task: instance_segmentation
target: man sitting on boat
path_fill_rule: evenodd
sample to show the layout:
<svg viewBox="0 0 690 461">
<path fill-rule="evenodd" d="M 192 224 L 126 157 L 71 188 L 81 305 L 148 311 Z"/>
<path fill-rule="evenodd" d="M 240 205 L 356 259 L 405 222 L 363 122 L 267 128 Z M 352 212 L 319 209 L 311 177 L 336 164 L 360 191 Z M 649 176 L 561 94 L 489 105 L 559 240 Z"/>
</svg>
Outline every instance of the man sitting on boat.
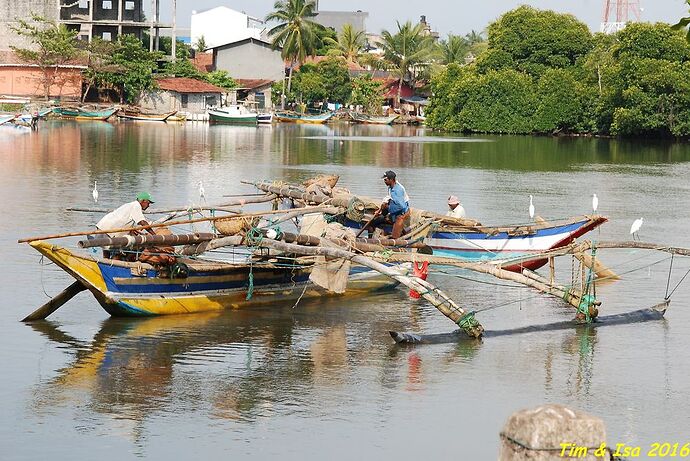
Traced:
<svg viewBox="0 0 690 461">
<path fill-rule="evenodd" d="M 143 212 L 154 202 L 149 192 L 141 192 L 136 196 L 136 200 L 125 204 L 104 216 L 96 225 L 98 230 L 122 229 L 133 228 L 139 226 L 149 226 L 148 222 L 144 217 Z M 108 233 L 109 236 L 114 237 L 125 236 L 132 232 L 139 233 L 135 231 L 129 231 L 124 230 L 119 232 Z M 104 249 L 104 257 L 108 258 L 111 257 L 111 252 Z M 146 231 L 154 236 L 157 233 L 152 229 L 147 227 Z"/>
<path fill-rule="evenodd" d="M 388 194 L 384 199 L 379 209 L 375 212 L 374 217 L 367 228 L 371 234 L 375 228 L 385 223 L 392 224 L 393 226 L 391 238 L 399 238 L 402 233 L 405 221 L 410 217 L 409 197 L 404 187 L 396 179 L 396 173 L 388 169 L 384 174 L 382 178 L 388 187 Z"/>
<path fill-rule="evenodd" d="M 449 209 L 445 215 L 454 218 L 465 218 L 465 210 L 459 200 L 457 196 L 452 195 L 448 198 L 448 202 Z"/>
</svg>

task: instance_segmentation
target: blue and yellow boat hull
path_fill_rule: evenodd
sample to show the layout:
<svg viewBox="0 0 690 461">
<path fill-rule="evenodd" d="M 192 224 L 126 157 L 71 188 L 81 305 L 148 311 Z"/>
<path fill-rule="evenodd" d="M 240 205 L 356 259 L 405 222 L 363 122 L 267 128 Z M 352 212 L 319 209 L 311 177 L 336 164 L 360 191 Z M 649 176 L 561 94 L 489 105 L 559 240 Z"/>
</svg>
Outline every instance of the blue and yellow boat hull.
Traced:
<svg viewBox="0 0 690 461">
<path fill-rule="evenodd" d="M 106 311 L 113 316 L 148 316 L 216 311 L 281 302 L 288 302 L 303 298 L 321 297 L 334 294 L 309 282 L 311 267 L 298 265 L 286 268 L 256 263 L 252 268 L 246 264 L 226 264 L 204 270 L 203 266 L 191 269 L 185 278 L 172 278 L 147 264 L 108 260 L 74 253 L 66 248 L 41 241 L 35 241 L 30 245 L 87 287 Z M 398 283 L 381 274 L 360 266 L 352 266 L 346 292 L 338 296 L 354 296 L 394 287 Z"/>
</svg>

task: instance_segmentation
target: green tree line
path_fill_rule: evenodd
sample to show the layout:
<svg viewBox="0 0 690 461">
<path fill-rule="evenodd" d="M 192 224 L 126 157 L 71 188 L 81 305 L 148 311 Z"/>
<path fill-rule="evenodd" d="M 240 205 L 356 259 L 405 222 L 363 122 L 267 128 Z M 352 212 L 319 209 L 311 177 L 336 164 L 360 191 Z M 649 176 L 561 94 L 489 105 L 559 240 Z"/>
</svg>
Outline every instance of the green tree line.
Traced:
<svg viewBox="0 0 690 461">
<path fill-rule="evenodd" d="M 427 111 L 427 124 L 434 128 L 463 132 L 528 133 L 574 133 L 623 136 L 690 136 L 690 48 L 682 33 L 665 24 L 632 23 L 614 35 L 591 34 L 587 26 L 572 16 L 523 6 L 505 14 L 489 26 L 487 48 L 471 65 L 450 64 L 432 78 L 431 89 L 433 96 Z"/>
</svg>

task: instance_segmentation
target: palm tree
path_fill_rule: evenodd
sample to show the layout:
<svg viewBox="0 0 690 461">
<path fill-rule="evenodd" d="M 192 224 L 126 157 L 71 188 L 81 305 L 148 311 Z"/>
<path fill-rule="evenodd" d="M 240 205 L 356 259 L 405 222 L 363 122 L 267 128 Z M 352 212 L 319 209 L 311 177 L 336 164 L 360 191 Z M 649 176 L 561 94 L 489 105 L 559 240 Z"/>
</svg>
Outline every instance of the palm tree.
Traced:
<svg viewBox="0 0 690 461">
<path fill-rule="evenodd" d="M 356 31 L 351 24 L 345 24 L 342 29 L 341 33 L 338 36 L 337 41 L 327 38 L 328 43 L 335 47 L 335 49 L 339 55 L 345 57 L 348 62 L 354 62 L 362 51 L 363 51 L 365 43 L 365 35 L 364 31 Z"/>
<path fill-rule="evenodd" d="M 318 15 L 315 11 L 315 2 L 311 0 L 277 0 L 274 4 L 274 11 L 266 16 L 266 21 L 276 21 L 280 23 L 267 32 L 272 38 L 274 48 L 282 47 L 281 57 L 291 62 L 288 80 L 288 93 L 291 88 L 291 80 L 295 63 L 303 64 L 307 56 L 312 56 L 316 53 L 317 38 L 315 30 L 323 27 L 310 19 Z"/>
<path fill-rule="evenodd" d="M 465 39 L 467 43 L 470 47 L 474 45 L 482 42 L 485 40 L 484 36 L 484 32 L 476 32 L 475 30 L 471 30 L 471 32 L 465 35 Z"/>
<path fill-rule="evenodd" d="M 402 25 L 397 23 L 398 30 L 394 35 L 386 30 L 382 31 L 381 37 L 382 41 L 380 44 L 384 52 L 384 57 L 392 66 L 400 79 L 398 85 L 397 104 L 400 104 L 400 99 L 403 79 L 408 78 L 410 82 L 414 82 L 416 69 L 426 64 L 433 51 L 433 39 L 424 33 L 424 25 L 418 24 L 414 26 L 409 21 Z"/>
<path fill-rule="evenodd" d="M 449 64 L 454 62 L 458 63 L 462 63 L 470 47 L 467 39 L 457 35 L 449 34 L 447 39 L 440 42 L 438 47 L 442 64 Z"/>
</svg>

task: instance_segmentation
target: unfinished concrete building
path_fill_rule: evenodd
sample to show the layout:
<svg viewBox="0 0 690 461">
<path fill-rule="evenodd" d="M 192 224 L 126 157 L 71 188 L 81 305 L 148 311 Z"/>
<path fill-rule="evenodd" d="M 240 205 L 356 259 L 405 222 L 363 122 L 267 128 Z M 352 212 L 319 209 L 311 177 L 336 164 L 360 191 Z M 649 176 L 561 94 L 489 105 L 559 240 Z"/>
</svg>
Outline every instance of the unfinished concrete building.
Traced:
<svg viewBox="0 0 690 461">
<path fill-rule="evenodd" d="M 151 48 L 153 48 L 161 28 L 170 27 L 159 24 L 161 0 L 0 0 L 0 50 L 9 50 L 11 45 L 23 47 L 28 44 L 12 30 L 12 26 L 18 26 L 18 19 L 30 20 L 32 14 L 36 14 L 49 20 L 65 24 L 69 28 L 77 31 L 79 39 L 90 40 L 96 36 L 104 40 L 115 40 L 120 34 L 131 34 L 143 39 L 144 31 L 149 31 L 151 39 Z M 148 19 L 144 12 L 144 2 L 150 2 L 151 12 Z"/>
</svg>

